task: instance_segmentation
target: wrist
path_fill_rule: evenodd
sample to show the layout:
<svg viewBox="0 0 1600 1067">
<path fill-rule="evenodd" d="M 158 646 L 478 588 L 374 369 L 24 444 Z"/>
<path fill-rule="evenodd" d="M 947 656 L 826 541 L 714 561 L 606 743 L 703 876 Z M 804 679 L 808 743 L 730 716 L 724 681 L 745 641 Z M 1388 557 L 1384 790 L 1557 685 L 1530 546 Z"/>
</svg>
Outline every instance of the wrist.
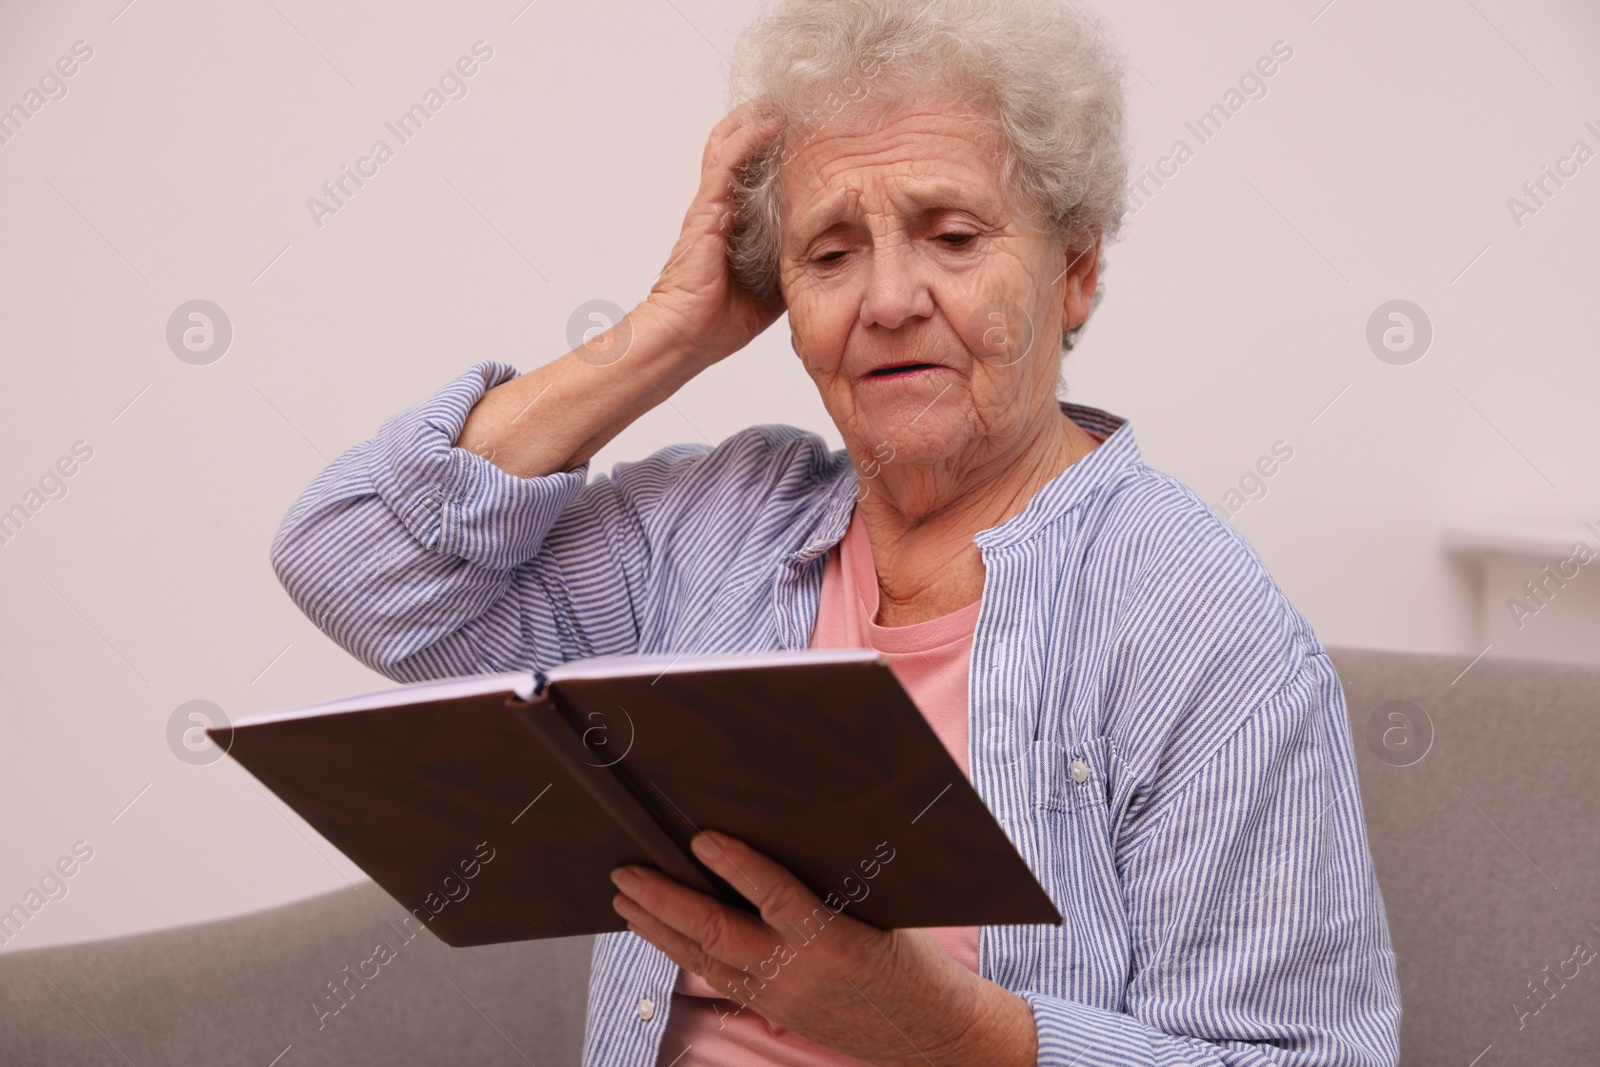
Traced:
<svg viewBox="0 0 1600 1067">
<path fill-rule="evenodd" d="M 1037 1062 L 1037 1030 L 1031 1006 L 1022 997 L 990 980 L 974 975 L 978 986 L 968 1021 L 952 1040 L 930 1055 L 933 1062 L 950 1067 L 981 1065 L 985 1067 L 1030 1067 Z"/>
<path fill-rule="evenodd" d="M 633 333 L 633 345 L 640 348 L 647 361 L 681 369 L 690 377 L 719 360 L 720 356 L 707 350 L 705 345 L 695 340 L 680 314 L 648 297 L 629 312 Z"/>
</svg>

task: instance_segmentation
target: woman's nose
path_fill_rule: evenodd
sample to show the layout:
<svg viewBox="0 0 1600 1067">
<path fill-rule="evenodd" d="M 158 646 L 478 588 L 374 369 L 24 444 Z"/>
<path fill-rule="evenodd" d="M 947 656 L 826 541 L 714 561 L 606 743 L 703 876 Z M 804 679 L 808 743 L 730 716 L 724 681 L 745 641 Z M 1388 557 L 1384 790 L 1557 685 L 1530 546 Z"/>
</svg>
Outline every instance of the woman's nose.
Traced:
<svg viewBox="0 0 1600 1067">
<path fill-rule="evenodd" d="M 905 236 L 894 236 L 874 243 L 867 269 L 866 289 L 862 299 L 861 324 L 896 329 L 912 320 L 931 317 L 934 305 L 930 274 L 934 267 Z"/>
</svg>

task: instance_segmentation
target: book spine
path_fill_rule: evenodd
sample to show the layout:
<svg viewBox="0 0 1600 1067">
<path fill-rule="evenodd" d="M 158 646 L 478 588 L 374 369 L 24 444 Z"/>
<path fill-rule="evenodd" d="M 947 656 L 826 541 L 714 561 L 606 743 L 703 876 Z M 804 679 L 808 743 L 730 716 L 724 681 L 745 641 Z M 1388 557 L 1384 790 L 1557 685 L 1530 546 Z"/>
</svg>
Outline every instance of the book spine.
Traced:
<svg viewBox="0 0 1600 1067">
<path fill-rule="evenodd" d="M 542 688 L 542 697 L 531 703 L 509 698 L 508 703 L 515 709 L 519 719 L 541 741 L 579 787 L 585 790 L 628 836 L 654 866 L 681 883 L 722 899 L 727 893 L 714 886 L 686 848 L 675 841 L 609 766 L 598 766 L 584 758 L 591 753 L 572 726 L 555 688 Z"/>
</svg>

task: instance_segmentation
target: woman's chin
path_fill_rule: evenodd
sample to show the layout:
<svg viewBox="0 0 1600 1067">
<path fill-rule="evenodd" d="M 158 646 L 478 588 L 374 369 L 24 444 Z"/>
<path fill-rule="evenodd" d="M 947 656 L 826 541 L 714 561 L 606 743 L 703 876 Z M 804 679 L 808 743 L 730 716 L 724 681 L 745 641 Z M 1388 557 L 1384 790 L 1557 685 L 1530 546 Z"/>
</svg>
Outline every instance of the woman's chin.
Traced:
<svg viewBox="0 0 1600 1067">
<path fill-rule="evenodd" d="M 934 463 L 959 455 L 972 443 L 972 425 L 965 413 L 965 394 L 961 394 L 961 401 L 940 409 L 956 395 L 953 389 L 931 404 L 926 398 L 914 403 L 883 402 L 862 404 L 850 426 L 839 429 L 863 473 L 893 464 Z"/>
</svg>

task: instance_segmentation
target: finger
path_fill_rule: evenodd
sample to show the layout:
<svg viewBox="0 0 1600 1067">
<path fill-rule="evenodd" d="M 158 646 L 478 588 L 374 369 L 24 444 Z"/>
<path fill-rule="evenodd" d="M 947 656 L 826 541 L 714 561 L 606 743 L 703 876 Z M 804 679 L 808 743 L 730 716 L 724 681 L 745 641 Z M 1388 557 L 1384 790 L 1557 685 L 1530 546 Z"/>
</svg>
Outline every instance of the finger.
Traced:
<svg viewBox="0 0 1600 1067">
<path fill-rule="evenodd" d="M 732 188 L 735 168 L 752 156 L 763 143 L 775 136 L 783 121 L 778 114 L 760 116 L 754 100 L 733 111 L 719 123 L 708 140 L 702 158 L 702 178 L 684 222 L 683 234 L 697 237 L 703 232 L 721 232 L 723 222 L 732 212 Z"/>
<path fill-rule="evenodd" d="M 700 944 L 645 910 L 624 894 L 618 894 L 614 901 L 614 909 L 627 920 L 629 930 L 658 948 L 680 967 L 702 977 L 715 989 L 722 991 L 738 988 L 738 981 L 744 974 L 737 968 L 712 957 Z"/>
<path fill-rule="evenodd" d="M 734 133 L 754 122 L 758 123 L 763 121 L 762 100 L 750 100 L 733 109 L 716 124 L 709 135 L 702 161 L 703 166 L 708 162 L 716 149 Z"/>
<path fill-rule="evenodd" d="M 715 145 L 709 145 L 703 167 L 701 193 L 708 200 L 724 200 L 731 194 L 730 184 L 735 169 L 753 155 L 776 135 L 783 121 L 781 116 L 772 116 L 763 120 L 750 122 L 734 131 Z"/>
<path fill-rule="evenodd" d="M 754 917 L 696 890 L 691 889 L 654 869 L 630 866 L 618 869 L 613 879 L 622 892 L 645 911 L 674 930 L 697 943 L 712 957 L 738 967 L 766 953 L 770 948 L 771 933 Z"/>
<path fill-rule="evenodd" d="M 718 146 L 715 154 L 721 168 L 730 172 L 773 139 L 783 125 L 783 118 L 777 114 L 754 118 L 732 133 Z"/>
<path fill-rule="evenodd" d="M 731 110 L 716 123 L 708 135 L 702 162 L 703 166 L 709 160 L 712 153 L 728 136 L 746 122 L 751 111 L 754 101 L 748 101 Z"/>
</svg>

